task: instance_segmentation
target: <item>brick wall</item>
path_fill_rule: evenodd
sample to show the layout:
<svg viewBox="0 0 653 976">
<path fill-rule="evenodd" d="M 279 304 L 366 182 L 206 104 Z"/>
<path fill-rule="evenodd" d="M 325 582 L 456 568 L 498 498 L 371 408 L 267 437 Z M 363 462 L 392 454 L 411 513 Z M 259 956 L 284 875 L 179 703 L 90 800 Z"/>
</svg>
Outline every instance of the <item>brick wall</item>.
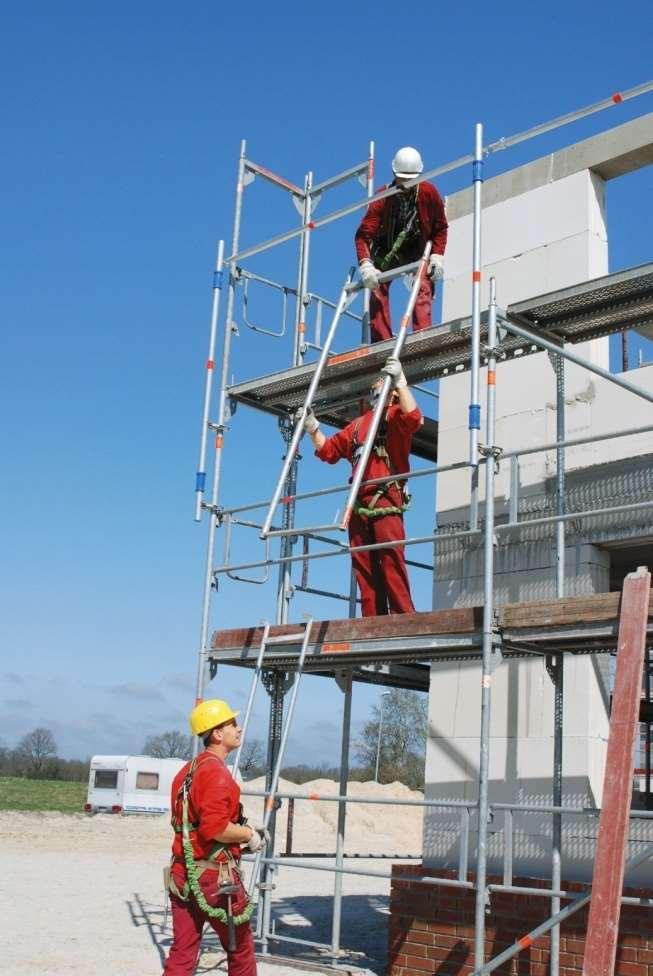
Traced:
<svg viewBox="0 0 653 976">
<path fill-rule="evenodd" d="M 413 879 L 422 876 L 456 877 L 454 872 L 423 868 L 419 865 L 394 865 L 391 889 L 389 929 L 389 976 L 424 976 L 429 973 L 444 976 L 469 976 L 474 970 L 474 923 L 475 891 L 424 884 Z M 549 917 L 550 900 L 544 897 L 493 893 L 486 921 L 485 960 L 497 955 Z M 622 905 L 615 976 L 653 976 L 653 909 Z M 582 969 L 588 906 L 570 918 L 561 928 L 560 976 L 579 976 Z M 502 976 L 548 976 L 549 950 L 549 935 L 545 935 L 495 971 Z M 531 887 L 549 887 L 549 881 L 521 878 L 514 882 Z M 653 892 L 628 888 L 623 894 L 653 898 Z M 570 891 L 587 891 L 587 885 L 563 882 L 563 889 Z M 500 883 L 500 878 L 488 878 L 489 883 Z"/>
</svg>

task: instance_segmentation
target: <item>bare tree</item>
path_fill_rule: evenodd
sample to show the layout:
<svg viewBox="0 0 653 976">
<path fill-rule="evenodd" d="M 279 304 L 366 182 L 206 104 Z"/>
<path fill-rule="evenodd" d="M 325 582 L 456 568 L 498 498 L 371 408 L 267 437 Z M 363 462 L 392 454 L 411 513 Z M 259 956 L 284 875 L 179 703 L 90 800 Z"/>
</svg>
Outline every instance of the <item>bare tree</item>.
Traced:
<svg viewBox="0 0 653 976">
<path fill-rule="evenodd" d="M 372 717 L 364 726 L 355 747 L 357 758 L 372 776 L 376 764 L 377 748 L 379 752 L 379 780 L 388 783 L 396 778 L 412 788 L 422 788 L 423 784 L 427 721 L 427 696 L 418 692 L 401 689 L 390 689 L 386 694 L 382 709 L 380 704 L 373 706 Z"/>
<path fill-rule="evenodd" d="M 245 740 L 242 750 L 239 763 L 240 772 L 244 776 L 248 773 L 255 773 L 264 769 L 264 752 L 261 740 L 257 739 Z"/>
<path fill-rule="evenodd" d="M 143 754 L 157 758 L 171 758 L 190 759 L 192 752 L 192 737 L 176 730 L 171 730 L 155 736 L 148 737 L 142 749 Z"/>
<path fill-rule="evenodd" d="M 38 727 L 25 735 L 20 741 L 15 751 L 17 760 L 27 775 L 37 778 L 42 777 L 47 773 L 48 767 L 57 754 L 57 747 L 53 734 L 49 729 Z"/>
</svg>

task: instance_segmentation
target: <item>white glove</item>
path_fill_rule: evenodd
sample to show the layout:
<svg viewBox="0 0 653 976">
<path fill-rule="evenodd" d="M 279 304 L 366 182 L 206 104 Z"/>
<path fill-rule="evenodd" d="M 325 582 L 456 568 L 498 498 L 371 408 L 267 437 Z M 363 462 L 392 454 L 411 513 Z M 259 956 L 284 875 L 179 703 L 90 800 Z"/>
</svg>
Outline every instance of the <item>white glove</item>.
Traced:
<svg viewBox="0 0 653 976">
<path fill-rule="evenodd" d="M 304 430 L 310 435 L 317 431 L 319 427 L 319 423 L 313 412 L 312 408 L 310 406 L 307 410 L 305 418 L 303 422 Z M 295 423 L 298 423 L 301 419 L 303 410 L 299 407 L 295 414 Z"/>
<path fill-rule="evenodd" d="M 258 828 L 252 828 L 252 834 L 246 846 L 247 846 L 250 852 L 255 853 L 262 847 L 263 843 L 269 841 L 269 833 L 263 826 Z"/>
<path fill-rule="evenodd" d="M 391 377 L 393 389 L 399 389 L 407 386 L 407 381 L 400 362 L 396 357 L 389 356 L 381 372 Z"/>
<path fill-rule="evenodd" d="M 365 259 L 360 262 L 359 268 L 360 276 L 363 286 L 367 289 L 374 290 L 379 286 L 381 273 L 374 265 L 372 261 L 368 259 Z"/>
<path fill-rule="evenodd" d="M 431 254 L 429 261 L 429 269 L 428 274 L 432 281 L 436 281 L 442 279 L 444 274 L 444 260 L 443 255 L 435 254 Z"/>
</svg>

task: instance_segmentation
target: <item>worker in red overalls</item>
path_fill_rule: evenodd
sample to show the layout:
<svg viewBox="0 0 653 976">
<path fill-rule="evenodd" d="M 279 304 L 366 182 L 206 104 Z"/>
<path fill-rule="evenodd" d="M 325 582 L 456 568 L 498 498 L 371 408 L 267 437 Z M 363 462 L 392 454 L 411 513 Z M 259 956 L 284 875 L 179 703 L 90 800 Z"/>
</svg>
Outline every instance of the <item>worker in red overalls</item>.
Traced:
<svg viewBox="0 0 653 976">
<path fill-rule="evenodd" d="M 351 547 L 405 539 L 403 513 L 410 501 L 400 476 L 408 471 L 412 436 L 423 422 L 422 415 L 410 390 L 398 359 L 389 357 L 382 371 L 392 377 L 393 391 L 363 478 L 368 480 L 397 474 L 397 479 L 382 485 L 362 486 L 348 526 Z M 353 567 L 360 592 L 363 616 L 370 616 L 414 612 L 403 546 L 351 553 Z M 349 460 L 354 470 L 373 415 L 373 409 L 368 409 L 364 414 L 348 424 L 343 430 L 328 438 L 322 432 L 312 410 L 307 414 L 304 425 L 321 460 L 332 464 L 341 459 Z M 372 406 L 379 393 L 383 380 L 379 379 L 371 389 Z"/>
<path fill-rule="evenodd" d="M 435 186 L 427 182 L 411 186 L 405 185 L 423 172 L 423 163 L 419 152 L 411 147 L 404 147 L 397 152 L 392 163 L 394 178 L 390 185 L 399 187 L 401 192 L 370 204 L 355 236 L 355 244 L 361 280 L 365 288 L 370 289 L 370 318 L 371 338 L 373 343 L 390 338 L 392 334 L 389 295 L 390 282 L 379 283 L 379 275 L 383 272 L 420 260 L 427 242 L 432 243 L 428 274 L 423 278 L 413 313 L 413 328 L 416 332 L 432 325 L 432 305 L 436 280 L 443 278 L 443 257 L 446 249 L 448 227 L 443 200 Z M 379 192 L 389 187 L 382 186 Z"/>
<path fill-rule="evenodd" d="M 225 764 L 226 757 L 240 745 L 241 731 L 236 720 L 237 715 L 226 702 L 215 699 L 202 702 L 193 709 L 189 721 L 193 733 L 203 739 L 205 749 L 193 760 L 185 765 L 174 779 L 171 790 L 172 825 L 175 832 L 170 873 L 170 897 L 173 927 L 173 941 L 164 969 L 164 976 L 192 976 L 200 955 L 202 930 L 207 921 L 216 932 L 228 957 L 228 976 L 257 976 L 253 937 L 248 923 L 252 909 L 242 882 L 239 866 L 242 844 L 254 853 L 262 846 L 265 835 L 264 829 L 251 827 L 243 817 L 240 802 L 240 789 Z"/>
</svg>

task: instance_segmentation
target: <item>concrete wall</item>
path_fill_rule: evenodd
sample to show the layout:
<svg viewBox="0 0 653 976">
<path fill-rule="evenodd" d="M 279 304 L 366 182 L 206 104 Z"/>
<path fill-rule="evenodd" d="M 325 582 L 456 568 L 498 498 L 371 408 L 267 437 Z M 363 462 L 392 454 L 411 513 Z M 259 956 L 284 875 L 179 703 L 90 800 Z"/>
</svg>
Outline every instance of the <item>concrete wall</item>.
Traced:
<svg viewBox="0 0 653 976">
<path fill-rule="evenodd" d="M 608 257 L 604 182 L 586 170 L 490 207 L 483 212 L 483 264 L 482 307 L 486 307 L 490 276 L 496 277 L 498 303 L 503 306 L 608 273 Z M 516 362 L 500 363 L 497 372 L 497 443 L 512 447 L 542 443 L 555 432 L 555 378 L 548 356 L 544 352 Z M 443 320 L 467 314 L 471 303 L 471 281 L 472 215 L 465 215 L 451 222 L 450 239 L 445 258 Z M 444 465 L 464 458 L 467 444 L 467 409 L 470 379 L 468 373 L 448 378 L 441 383 L 439 435 L 439 461 Z M 566 366 L 567 397 L 571 406 L 567 425 L 570 433 L 587 425 L 587 401 L 592 395 L 592 378 L 577 366 Z M 439 482 L 441 522 L 447 524 L 446 512 L 469 500 L 468 474 L 444 475 Z M 606 369 L 608 364 L 608 338 L 578 345 L 575 349 Z M 536 455 L 524 462 L 535 481 L 545 478 L 543 457 Z M 481 389 L 484 397 L 486 370 L 482 371 Z"/>
<path fill-rule="evenodd" d="M 483 308 L 487 302 L 489 276 L 496 277 L 499 304 L 505 305 L 608 273 L 608 259 L 604 181 L 586 169 L 499 201 L 486 209 L 483 216 Z M 490 759 L 490 801 L 551 802 L 551 776 L 553 752 L 553 687 L 542 660 L 501 664 L 494 677 Z M 475 799 L 479 756 L 480 708 L 480 667 L 474 664 L 451 665 L 432 665 L 426 771 L 428 796 Z M 563 761 L 566 802 L 585 806 L 600 800 L 607 728 L 605 691 L 595 659 L 570 657 L 565 663 L 565 716 Z M 555 438 L 555 382 L 548 358 L 543 354 L 499 365 L 497 393 L 498 443 L 507 448 L 545 442 Z M 496 597 L 499 602 L 555 595 L 555 556 L 550 543 L 518 543 L 498 553 Z M 444 321 L 470 310 L 472 215 L 463 213 L 452 221 L 445 262 Z M 443 465 L 465 457 L 470 374 L 448 378 L 441 384 L 439 460 Z M 438 561 L 441 578 L 437 600 L 440 607 L 482 603 L 482 553 L 477 549 L 454 556 L 443 554 Z M 567 573 L 569 593 L 596 592 L 609 588 L 609 558 L 591 545 L 568 553 Z M 515 871 L 548 870 L 550 843 L 548 821 L 525 819 L 515 855 Z M 589 430 L 596 391 L 586 372 L 574 367 L 567 370 L 568 434 Z M 448 865 L 458 846 L 450 815 L 429 813 L 425 818 L 424 849 L 427 864 Z M 446 475 L 439 480 L 440 525 L 459 519 L 469 500 L 469 475 Z M 523 461 L 522 484 L 539 485 L 551 472 L 551 456 L 536 456 Z M 585 356 L 607 367 L 608 339 L 600 339 L 578 348 Z M 566 876 L 585 875 L 585 868 L 565 862 Z M 497 483 L 498 492 L 507 496 L 509 482 L 503 473 Z"/>
</svg>

